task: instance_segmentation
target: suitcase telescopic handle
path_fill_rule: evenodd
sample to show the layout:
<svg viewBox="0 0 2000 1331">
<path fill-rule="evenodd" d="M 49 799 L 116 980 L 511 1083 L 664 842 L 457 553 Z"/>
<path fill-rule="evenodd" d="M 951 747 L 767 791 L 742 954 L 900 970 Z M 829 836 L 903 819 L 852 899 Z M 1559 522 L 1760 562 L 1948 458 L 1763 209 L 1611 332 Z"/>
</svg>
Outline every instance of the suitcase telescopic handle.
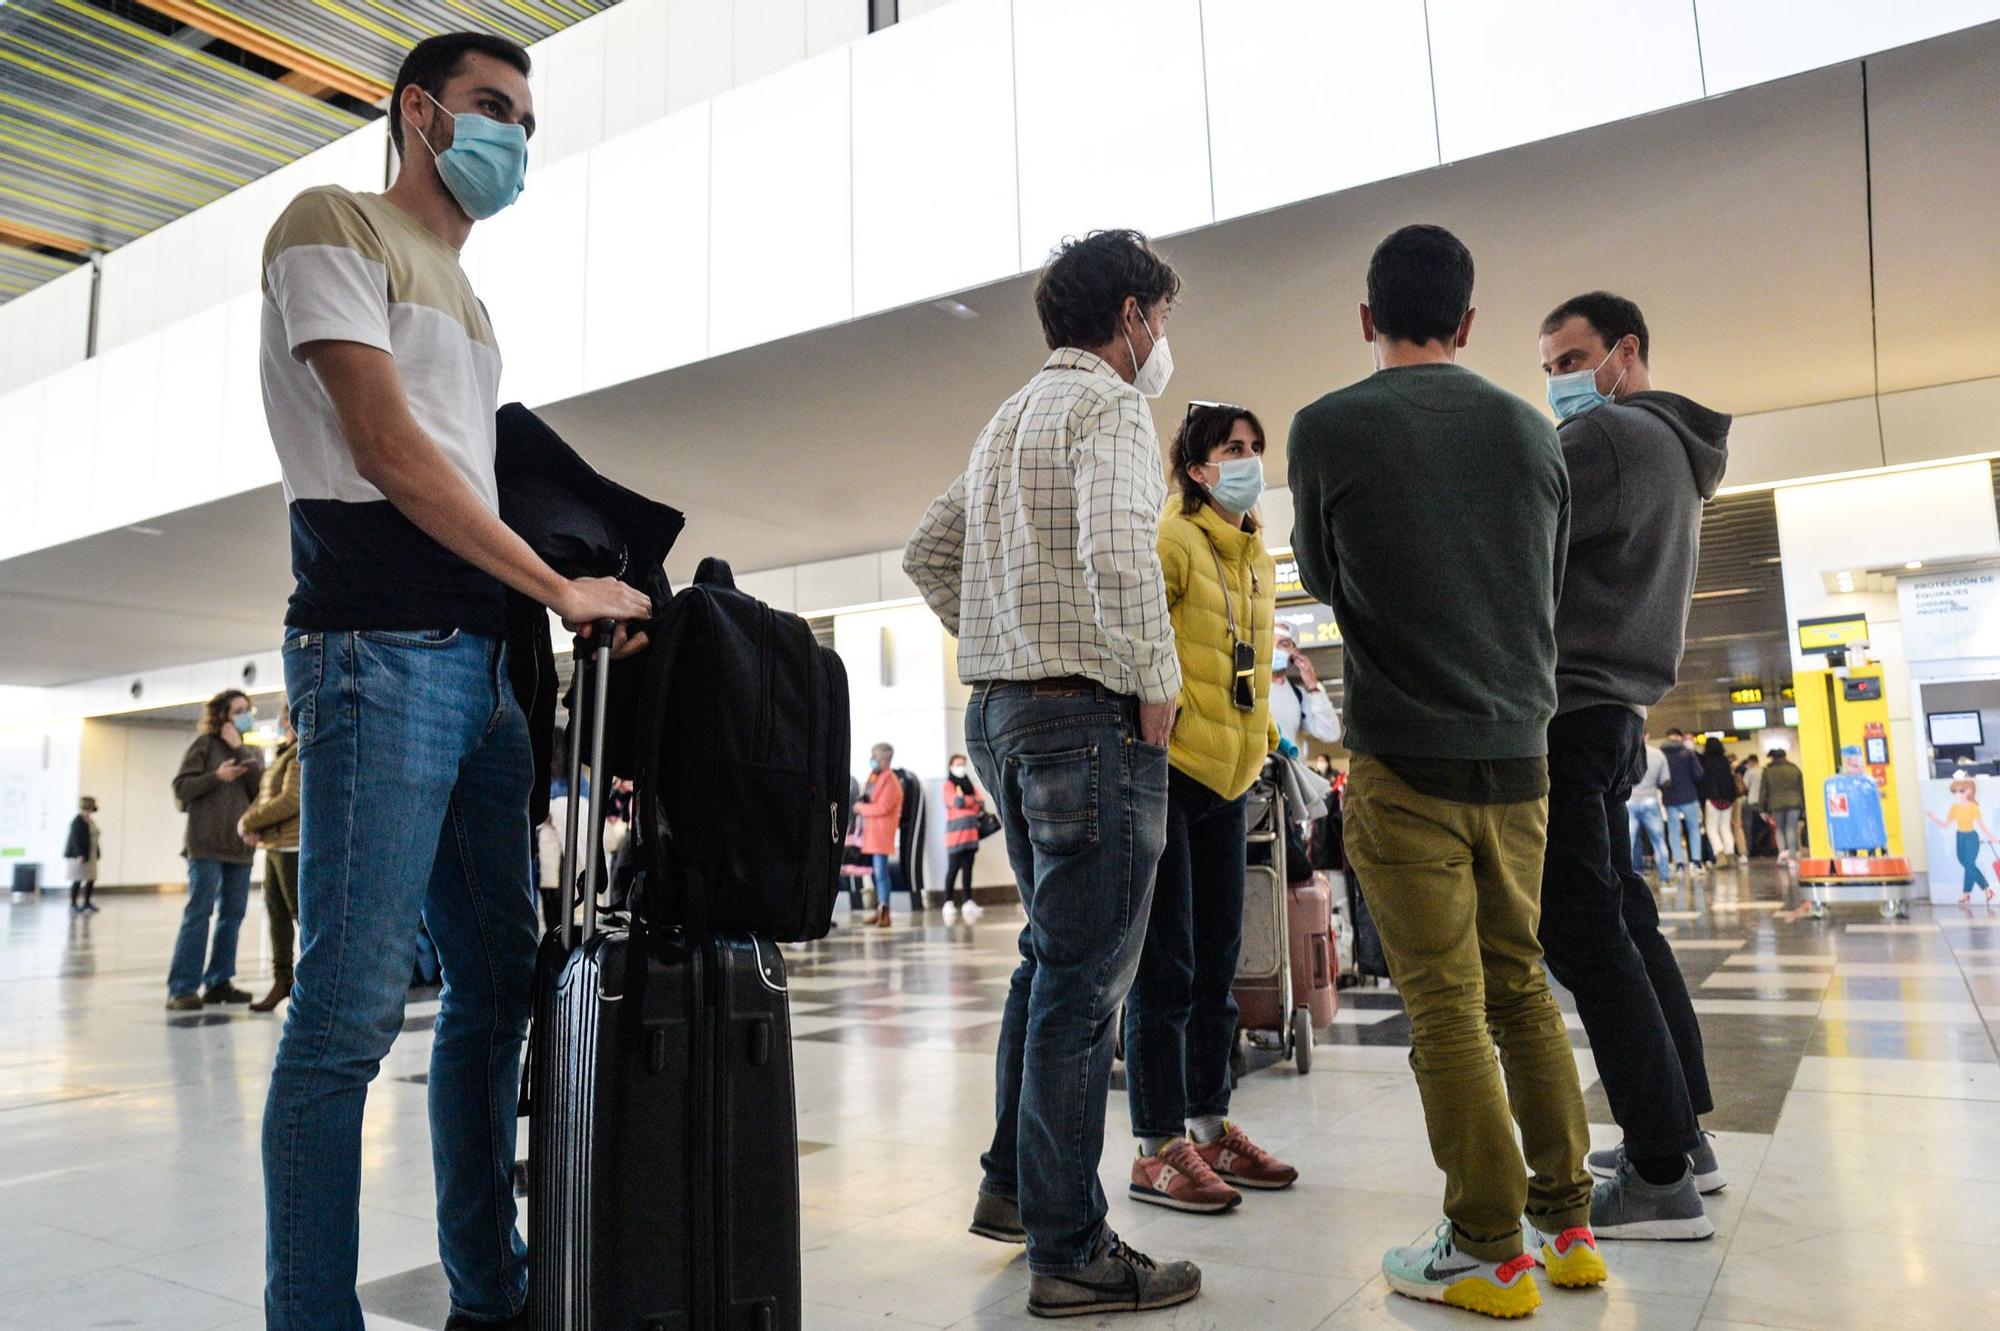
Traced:
<svg viewBox="0 0 2000 1331">
<path fill-rule="evenodd" d="M 560 918 L 561 941 L 566 952 L 574 942 L 576 865 L 580 833 L 590 839 L 585 872 L 583 937 L 587 940 L 596 932 L 596 907 L 602 838 L 604 724 L 611 648 L 616 628 L 614 621 L 600 620 L 593 624 L 591 638 L 573 641 L 572 659 L 579 662 L 566 724 L 568 759 L 568 793 L 560 867 L 562 906 Z M 580 799 L 583 759 L 580 741 L 581 721 L 587 698 L 591 711 L 591 783 L 587 820 Z M 582 661 L 590 661 L 590 675 L 582 673 Z"/>
</svg>

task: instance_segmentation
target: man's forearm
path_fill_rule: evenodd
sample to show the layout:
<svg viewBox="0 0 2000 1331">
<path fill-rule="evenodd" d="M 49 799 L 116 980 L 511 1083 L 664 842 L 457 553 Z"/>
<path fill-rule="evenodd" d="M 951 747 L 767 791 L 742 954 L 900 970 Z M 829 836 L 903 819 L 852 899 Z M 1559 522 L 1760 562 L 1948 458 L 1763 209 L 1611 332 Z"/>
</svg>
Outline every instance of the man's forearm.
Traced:
<svg viewBox="0 0 2000 1331">
<path fill-rule="evenodd" d="M 485 505 L 461 475 L 445 458 L 434 442 L 411 422 L 415 436 L 375 452 L 362 474 L 400 513 L 447 550 L 545 607 L 557 607 L 567 583 Z"/>
</svg>

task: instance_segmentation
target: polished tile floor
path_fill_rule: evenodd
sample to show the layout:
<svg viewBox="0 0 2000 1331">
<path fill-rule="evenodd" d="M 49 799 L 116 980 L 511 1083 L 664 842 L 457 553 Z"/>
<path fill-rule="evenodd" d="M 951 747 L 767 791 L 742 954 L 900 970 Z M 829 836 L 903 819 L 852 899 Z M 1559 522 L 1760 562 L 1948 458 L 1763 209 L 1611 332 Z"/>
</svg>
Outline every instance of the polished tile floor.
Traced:
<svg viewBox="0 0 2000 1331">
<path fill-rule="evenodd" d="M 1704 1021 L 1729 1188 L 1711 1201 L 1719 1237 L 1701 1245 L 1611 1245 L 1612 1285 L 1595 1293 L 1550 1292 L 1539 1319 L 1550 1326 L 1676 1328 L 1991 1327 L 2000 1303 L 2000 1240 L 1992 1223 L 2000 1190 L 2000 912 L 1919 907 L 1910 921 L 1887 921 L 1866 905 L 1812 921 L 1783 877 L 1765 865 L 1661 897 Z M 160 1010 L 176 900 L 107 896 L 102 914 L 77 920 L 57 898 L 8 905 L 0 931 L 0 1328 L 138 1327 L 174 1331 L 258 1327 L 262 1271 L 258 1123 L 278 1022 L 236 1010 L 172 1017 Z M 791 953 L 804 1199 L 806 1325 L 814 1330 L 1024 1326 L 1025 1269 L 1015 1251 L 965 1234 L 991 1114 L 991 1057 L 1019 914 L 995 909 L 978 925 L 848 929 Z M 1424 1232 L 1437 1217 L 1439 1190 L 1405 1056 L 1409 1028 L 1392 992 L 1347 991 L 1341 1021 L 1323 1036 L 1311 1075 L 1265 1065 L 1240 1085 L 1234 1115 L 1305 1172 L 1291 1193 L 1251 1196 L 1236 1214 L 1201 1219 L 1137 1205 L 1125 1198 L 1125 1109 L 1114 1092 L 1104 1176 L 1116 1227 L 1142 1249 L 1203 1264 L 1205 1296 L 1177 1312 L 1111 1322 L 1207 1329 L 1469 1326 L 1472 1317 L 1389 1297 L 1377 1273 L 1381 1250 Z M 364 1303 L 374 1328 L 438 1328 L 445 1315 L 433 1235 L 423 1085 L 433 1003 L 417 1000 L 369 1104 L 361 1254 Z M 1600 1145 L 1616 1140 L 1581 1032 L 1573 1034 Z M 245 926 L 245 987 L 268 974 L 256 907 Z"/>
</svg>

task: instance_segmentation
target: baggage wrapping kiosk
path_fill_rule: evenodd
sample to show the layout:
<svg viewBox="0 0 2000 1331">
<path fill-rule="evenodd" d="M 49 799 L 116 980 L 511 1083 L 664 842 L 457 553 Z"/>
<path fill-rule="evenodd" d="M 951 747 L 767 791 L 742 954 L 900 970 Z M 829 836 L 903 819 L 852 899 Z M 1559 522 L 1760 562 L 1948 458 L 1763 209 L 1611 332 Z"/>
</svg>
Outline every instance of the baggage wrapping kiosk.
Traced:
<svg viewBox="0 0 2000 1331">
<path fill-rule="evenodd" d="M 1858 901 L 1878 902 L 1884 918 L 1907 917 L 1914 874 L 1902 846 L 1883 667 L 1866 659 L 1867 623 L 1861 615 L 1802 620 L 1798 625 L 1800 651 L 1827 655 L 1827 668 L 1795 672 L 1795 694 L 1811 856 L 1799 859 L 1796 876 L 1815 918 L 1823 917 L 1830 905 Z"/>
</svg>

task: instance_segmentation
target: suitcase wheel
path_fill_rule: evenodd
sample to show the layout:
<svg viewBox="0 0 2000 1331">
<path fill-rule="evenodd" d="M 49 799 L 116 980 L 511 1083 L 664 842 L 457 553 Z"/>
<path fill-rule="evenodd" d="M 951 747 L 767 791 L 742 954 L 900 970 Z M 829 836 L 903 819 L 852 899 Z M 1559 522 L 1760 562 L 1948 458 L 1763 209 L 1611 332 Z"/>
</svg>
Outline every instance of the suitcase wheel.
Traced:
<svg viewBox="0 0 2000 1331">
<path fill-rule="evenodd" d="M 1291 1026 L 1296 1065 L 1300 1076 L 1310 1073 L 1313 1057 L 1313 1036 L 1312 1015 L 1309 1007 L 1299 1006 L 1292 1014 Z"/>
</svg>

